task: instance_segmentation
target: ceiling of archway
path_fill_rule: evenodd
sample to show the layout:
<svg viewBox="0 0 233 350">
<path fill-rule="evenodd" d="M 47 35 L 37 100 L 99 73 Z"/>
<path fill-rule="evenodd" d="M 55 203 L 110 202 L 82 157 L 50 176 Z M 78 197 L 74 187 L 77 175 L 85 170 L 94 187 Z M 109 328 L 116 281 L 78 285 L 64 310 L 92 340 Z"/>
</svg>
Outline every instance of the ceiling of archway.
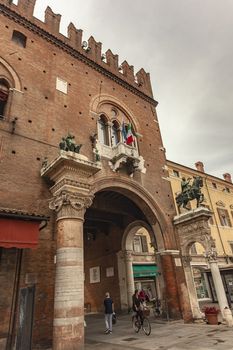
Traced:
<svg viewBox="0 0 233 350">
<path fill-rule="evenodd" d="M 117 192 L 111 191 L 102 191 L 97 193 L 94 199 L 92 206 L 86 211 L 85 218 L 84 228 L 92 228 L 97 227 L 101 227 L 104 231 L 108 230 L 108 227 L 113 224 L 123 228 L 131 222 L 136 220 L 140 220 L 147 221 L 143 213 L 134 202 L 125 196 Z"/>
</svg>

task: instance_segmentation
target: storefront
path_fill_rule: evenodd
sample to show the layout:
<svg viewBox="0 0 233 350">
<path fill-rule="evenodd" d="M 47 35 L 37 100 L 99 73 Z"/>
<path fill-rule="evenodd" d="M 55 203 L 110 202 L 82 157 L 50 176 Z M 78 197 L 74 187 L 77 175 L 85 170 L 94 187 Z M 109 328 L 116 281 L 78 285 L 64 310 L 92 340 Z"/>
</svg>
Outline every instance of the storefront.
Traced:
<svg viewBox="0 0 233 350">
<path fill-rule="evenodd" d="M 143 289 L 148 294 L 150 298 L 154 298 L 158 295 L 156 283 L 156 277 L 158 274 L 158 266 L 154 264 L 133 264 L 133 270 L 134 276 L 135 288 L 139 290 Z"/>
</svg>

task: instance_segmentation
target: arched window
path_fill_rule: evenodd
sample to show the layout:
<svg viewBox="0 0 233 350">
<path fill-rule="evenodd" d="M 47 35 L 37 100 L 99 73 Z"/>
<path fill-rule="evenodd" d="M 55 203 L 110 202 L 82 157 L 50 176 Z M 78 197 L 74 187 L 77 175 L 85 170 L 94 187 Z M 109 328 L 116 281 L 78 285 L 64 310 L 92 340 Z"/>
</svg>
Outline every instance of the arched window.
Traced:
<svg viewBox="0 0 233 350">
<path fill-rule="evenodd" d="M 116 146 L 120 141 L 120 132 L 119 125 L 117 121 L 113 121 L 113 123 L 111 129 L 111 140 L 112 146 Z"/>
<path fill-rule="evenodd" d="M 106 116 L 101 115 L 98 121 L 98 136 L 99 142 L 105 145 L 109 145 L 108 129 L 107 125 L 107 121 L 105 117 Z"/>
<path fill-rule="evenodd" d="M 5 79 L 1 78 L 0 79 L 0 117 L 4 116 L 5 110 L 6 105 L 7 103 L 9 92 L 9 85 L 7 81 Z"/>
</svg>

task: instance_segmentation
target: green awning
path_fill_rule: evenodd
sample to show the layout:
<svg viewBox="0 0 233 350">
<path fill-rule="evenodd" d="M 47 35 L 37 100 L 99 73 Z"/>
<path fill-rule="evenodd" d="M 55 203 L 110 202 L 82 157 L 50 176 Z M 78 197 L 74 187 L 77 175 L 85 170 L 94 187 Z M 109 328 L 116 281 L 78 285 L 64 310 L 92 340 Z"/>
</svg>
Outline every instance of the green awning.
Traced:
<svg viewBox="0 0 233 350">
<path fill-rule="evenodd" d="M 143 264 L 139 264 L 137 265 L 133 265 L 133 269 L 134 277 L 156 277 L 154 276 L 158 275 L 158 267 L 155 265 Z"/>
</svg>

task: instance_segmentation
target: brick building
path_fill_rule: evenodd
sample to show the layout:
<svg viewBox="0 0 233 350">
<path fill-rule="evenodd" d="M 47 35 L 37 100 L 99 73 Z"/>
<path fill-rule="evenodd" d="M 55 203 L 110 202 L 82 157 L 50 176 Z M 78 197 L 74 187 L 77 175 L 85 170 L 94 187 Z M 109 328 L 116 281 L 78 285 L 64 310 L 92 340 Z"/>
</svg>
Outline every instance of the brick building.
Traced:
<svg viewBox="0 0 233 350">
<path fill-rule="evenodd" d="M 82 32 L 70 23 L 67 37 L 59 33 L 60 15 L 54 14 L 50 8 L 46 9 L 44 23 L 33 16 L 35 0 L 19 0 L 17 6 L 8 0 L 0 0 L 1 31 L 0 44 L 0 199 L 0 314 L 0 348 L 12 349 L 47 348 L 53 343 L 53 349 L 70 349 L 83 348 L 83 327 L 84 305 L 87 311 L 102 311 L 103 295 L 108 290 L 114 299 L 117 310 L 128 310 L 136 281 L 141 286 L 151 286 L 155 280 L 153 293 L 159 295 L 167 306 L 170 317 L 177 318 L 183 317 L 187 322 L 192 318 L 183 269 L 179 261 L 179 251 L 172 223 L 175 211 L 170 184 L 167 180 L 166 161 L 155 108 L 157 103 L 153 98 L 149 75 L 142 69 L 134 75 L 133 67 L 125 61 L 119 66 L 118 57 L 109 50 L 103 56 L 100 44 L 91 36 L 87 43 L 82 42 Z"/>
</svg>

